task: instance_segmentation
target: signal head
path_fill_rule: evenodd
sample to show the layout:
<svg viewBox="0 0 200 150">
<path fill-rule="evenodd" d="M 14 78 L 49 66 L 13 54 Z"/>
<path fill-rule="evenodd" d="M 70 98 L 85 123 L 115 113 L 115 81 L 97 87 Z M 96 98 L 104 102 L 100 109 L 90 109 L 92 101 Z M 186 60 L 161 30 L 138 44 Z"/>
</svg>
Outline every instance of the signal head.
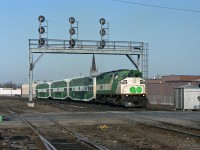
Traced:
<svg viewBox="0 0 200 150">
<path fill-rule="evenodd" d="M 69 33 L 72 35 L 76 34 L 75 33 L 75 29 L 74 28 L 70 28 L 72 29 L 69 29 Z"/>
<path fill-rule="evenodd" d="M 100 48 L 104 49 L 102 48 L 104 48 L 106 44 L 105 40 L 101 40 L 100 43 Z"/>
<path fill-rule="evenodd" d="M 100 31 L 100 35 L 104 36 L 106 34 L 106 30 L 105 29 L 101 29 Z"/>
<path fill-rule="evenodd" d="M 39 22 L 44 22 L 45 21 L 45 17 L 41 15 L 38 17 Z"/>
<path fill-rule="evenodd" d="M 72 25 L 75 21 L 75 18 L 74 17 L 70 17 L 69 20 L 69 21 Z"/>
<path fill-rule="evenodd" d="M 75 45 L 75 40 L 73 39 L 72 38 L 69 42 L 70 48 L 73 48 Z"/>
<path fill-rule="evenodd" d="M 45 32 L 45 28 L 43 27 L 39 27 L 38 31 L 41 35 L 42 34 Z"/>
<path fill-rule="evenodd" d="M 104 25 L 106 22 L 107 21 L 103 18 L 102 17 L 99 21 L 101 25 Z"/>
<path fill-rule="evenodd" d="M 45 42 L 44 38 L 40 38 L 38 41 L 38 43 L 40 46 L 45 44 Z"/>
</svg>

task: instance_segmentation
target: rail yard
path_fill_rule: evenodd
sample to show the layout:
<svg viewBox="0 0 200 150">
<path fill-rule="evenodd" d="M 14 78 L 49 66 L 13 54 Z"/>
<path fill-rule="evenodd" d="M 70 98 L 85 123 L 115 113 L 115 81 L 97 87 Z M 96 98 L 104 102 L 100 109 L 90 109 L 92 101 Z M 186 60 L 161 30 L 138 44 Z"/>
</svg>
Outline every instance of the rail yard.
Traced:
<svg viewBox="0 0 200 150">
<path fill-rule="evenodd" d="M 22 98 L 0 97 L 0 113 L 3 117 L 0 123 L 0 149 L 29 149 L 33 150 L 38 149 L 120 149 L 184 149 L 200 149 L 200 122 L 199 111 L 186 111 L 162 110 L 154 109 L 151 107 L 139 109 L 140 108 L 125 108 L 121 106 L 103 105 L 62 101 L 40 100 L 34 99 L 35 104 L 35 108 L 28 108 L 27 105 L 28 100 Z"/>
<path fill-rule="evenodd" d="M 176 0 L 172 2 L 150 1 L 133 2 L 126 0 L 96 1 L 49 1 L 15 2 L 7 0 L 0 4 L 2 18 L 7 20 L 1 23 L 2 35 L 1 53 L 0 102 L 0 150 L 200 150 L 200 76 L 198 64 L 200 47 L 198 30 L 200 22 L 197 18 L 200 12 L 200 2 L 193 2 Z"/>
</svg>

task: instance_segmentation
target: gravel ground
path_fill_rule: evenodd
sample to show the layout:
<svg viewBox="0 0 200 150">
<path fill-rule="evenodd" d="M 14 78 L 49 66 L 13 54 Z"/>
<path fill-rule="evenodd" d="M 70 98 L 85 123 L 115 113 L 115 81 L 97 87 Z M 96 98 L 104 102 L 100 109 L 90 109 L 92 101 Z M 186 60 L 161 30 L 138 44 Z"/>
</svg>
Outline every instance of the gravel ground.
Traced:
<svg viewBox="0 0 200 150">
<path fill-rule="evenodd" d="M 136 124 L 132 122 L 123 122 L 119 121 L 119 123 L 106 123 L 102 121 L 99 123 L 88 125 L 72 124 L 67 126 L 73 130 L 82 135 L 87 137 L 92 140 L 103 145 L 109 149 L 118 150 L 137 149 L 135 150 L 148 149 L 156 150 L 165 149 L 170 150 L 175 149 L 179 150 L 186 149 L 184 150 L 192 149 L 196 150 L 200 149 L 200 139 L 192 138 L 188 136 L 180 135 L 174 133 L 161 130 Z M 74 102 L 66 103 L 62 103 L 62 102 L 54 104 L 55 103 L 42 101 L 42 102 L 35 101 L 35 108 L 27 108 L 27 101 L 18 99 L 0 98 L 0 114 L 8 114 L 4 108 L 16 109 L 17 107 L 18 113 L 26 113 L 25 111 L 41 112 L 46 113 L 59 112 L 63 112 L 68 111 L 68 112 L 105 111 L 125 111 L 140 111 L 137 109 L 125 109 L 121 107 L 115 107 L 111 106 L 99 105 L 80 103 L 72 103 Z M 26 149 L 32 143 L 34 148 L 34 143 L 38 149 L 43 149 L 36 145 L 38 145 L 37 139 L 33 138 L 34 137 L 33 133 L 26 129 L 22 128 L 17 129 L 15 128 L 5 129 L 0 127 L 0 149 L 9 149 L 13 146 L 12 139 L 13 136 L 21 136 L 26 139 L 17 145 L 19 149 L 23 148 Z M 58 134 L 58 132 L 49 132 L 49 137 L 53 138 L 55 136 L 52 134 L 56 134 L 55 138 L 63 138 L 63 134 Z"/>
<path fill-rule="evenodd" d="M 111 149 L 116 149 L 120 150 L 124 149 L 159 149 L 157 150 L 164 149 L 170 150 L 175 149 L 186 149 L 184 150 L 192 149 L 196 149 L 200 148 L 199 140 L 195 139 L 185 136 L 178 136 L 175 134 L 167 132 L 152 128 L 148 128 L 143 126 L 139 126 L 136 124 L 107 124 L 105 125 L 101 124 L 99 125 L 93 125 L 88 128 L 88 126 L 81 126 L 75 127 L 76 131 L 79 132 L 84 135 L 91 139 L 95 138 L 96 141 L 102 143 Z"/>
</svg>

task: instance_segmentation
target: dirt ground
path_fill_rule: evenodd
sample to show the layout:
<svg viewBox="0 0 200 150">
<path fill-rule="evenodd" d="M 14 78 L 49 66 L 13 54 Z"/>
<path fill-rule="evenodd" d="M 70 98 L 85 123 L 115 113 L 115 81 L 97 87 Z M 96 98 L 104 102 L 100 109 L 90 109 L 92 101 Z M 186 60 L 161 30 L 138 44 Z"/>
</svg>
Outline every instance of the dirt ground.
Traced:
<svg viewBox="0 0 200 150">
<path fill-rule="evenodd" d="M 200 149 L 199 140 L 184 136 L 176 136 L 178 135 L 172 133 L 166 132 L 152 128 L 148 128 L 143 126 L 139 126 L 136 124 L 108 124 L 106 125 L 94 125 L 89 127 L 89 128 L 86 126 L 76 127 L 77 132 L 87 136 L 92 139 L 94 137 L 95 137 L 95 141 L 100 142 L 104 141 L 103 142 L 105 146 L 106 145 L 111 149 L 125 150 L 126 149 L 156 149 L 161 150 L 165 149 L 169 150 L 176 149 L 186 149 L 184 150 L 193 149 Z M 106 126 L 107 127 L 102 129 L 102 126 Z"/>
<path fill-rule="evenodd" d="M 88 125 L 84 125 L 72 124 L 68 127 L 73 130 L 82 135 L 94 141 L 103 145 L 109 149 L 116 150 L 138 150 L 145 149 L 158 150 L 162 149 L 173 150 L 185 150 L 192 149 L 196 150 L 200 149 L 200 139 L 193 138 L 188 136 L 180 135 L 175 133 L 169 132 L 154 128 L 141 125 L 131 122 L 127 122 L 111 124 L 107 124 L 103 122 L 100 125 L 100 123 Z M 19 113 L 25 113 L 24 110 L 27 111 L 42 112 L 46 113 L 53 112 L 63 112 L 67 111 L 71 112 L 100 111 L 105 111 L 114 110 L 123 111 L 125 108 L 118 108 L 109 106 L 79 103 L 64 103 L 60 102 L 55 104 L 51 102 L 47 102 L 43 101 L 41 102 L 35 101 L 35 108 L 27 108 L 27 101 L 24 100 L 0 98 L 0 114 L 8 114 L 4 108 L 17 108 Z M 37 140 L 33 138 L 33 133 L 26 129 L 19 129 L 13 128 L 9 129 L 5 129 L 0 127 L 0 149 L 8 149 L 13 148 L 12 137 L 15 136 L 20 136 L 24 137 L 26 142 L 21 142 L 22 145 L 18 144 L 18 149 L 30 149 L 30 143 L 34 143 L 36 146 L 32 145 L 32 149 L 42 149 L 37 146 Z M 49 133 L 50 137 L 53 138 L 52 133 Z M 128 109 L 128 111 L 134 111 L 134 109 Z M 64 135 L 60 134 L 60 139 Z M 30 135 L 27 138 L 26 135 Z M 59 136 L 57 133 L 56 137 Z"/>
</svg>

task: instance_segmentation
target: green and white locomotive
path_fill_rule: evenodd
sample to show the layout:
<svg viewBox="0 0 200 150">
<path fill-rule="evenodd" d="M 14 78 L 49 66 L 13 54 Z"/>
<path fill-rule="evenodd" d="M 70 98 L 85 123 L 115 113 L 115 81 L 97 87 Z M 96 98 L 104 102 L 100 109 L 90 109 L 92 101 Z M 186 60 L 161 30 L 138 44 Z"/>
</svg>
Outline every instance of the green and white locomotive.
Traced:
<svg viewBox="0 0 200 150">
<path fill-rule="evenodd" d="M 99 75 L 96 79 L 96 100 L 100 102 L 108 103 L 112 103 L 116 105 L 122 105 L 126 107 L 142 107 L 146 106 L 145 82 L 141 77 L 142 77 L 142 73 L 137 70 L 118 70 L 116 71 L 106 72 Z"/>
<path fill-rule="evenodd" d="M 101 103 L 120 105 L 127 107 L 145 107 L 147 102 L 145 87 L 145 82 L 142 78 L 142 73 L 137 70 L 131 70 L 125 69 L 123 70 L 119 70 L 102 73 L 94 77 L 79 77 L 71 79 L 67 79 L 58 81 L 54 81 L 50 83 L 41 83 L 36 86 L 36 97 L 46 99 L 57 99 L 68 100 L 68 99 L 72 100 L 89 102 L 89 101 Z"/>
</svg>

